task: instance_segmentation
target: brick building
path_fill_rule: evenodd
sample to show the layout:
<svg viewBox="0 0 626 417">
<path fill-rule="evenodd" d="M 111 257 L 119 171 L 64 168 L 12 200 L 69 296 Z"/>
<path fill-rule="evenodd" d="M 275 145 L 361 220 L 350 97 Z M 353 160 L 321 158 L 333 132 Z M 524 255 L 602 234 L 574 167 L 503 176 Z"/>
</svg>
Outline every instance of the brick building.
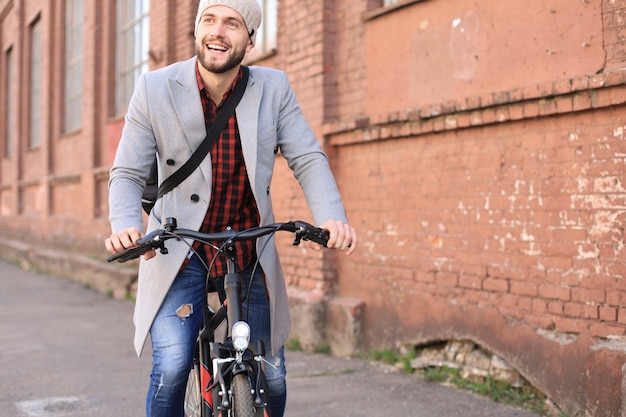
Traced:
<svg viewBox="0 0 626 417">
<path fill-rule="evenodd" d="M 304 346 L 329 345 L 338 355 L 405 344 L 419 346 L 447 340 L 470 340 L 503 358 L 570 415 L 625 416 L 623 400 L 626 316 L 625 247 L 626 71 L 625 0 L 569 0 L 492 2 L 484 0 L 371 0 L 265 1 L 267 23 L 250 63 L 285 69 L 292 82 L 302 107 L 330 157 L 352 222 L 361 235 L 360 251 L 348 259 L 332 251 L 316 254 L 289 247 L 288 239 L 279 239 L 288 279 L 294 317 L 294 334 Z M 10 251 L 6 242 L 42 242 L 48 248 L 72 248 L 74 257 L 89 255 L 103 258 L 102 241 L 108 235 L 106 182 L 123 122 L 124 108 L 138 73 L 192 56 L 196 1 L 0 0 L 0 216 L 5 258 Z M 309 217 L 297 186 L 279 155 L 278 170 L 272 187 L 279 219 Z"/>
</svg>

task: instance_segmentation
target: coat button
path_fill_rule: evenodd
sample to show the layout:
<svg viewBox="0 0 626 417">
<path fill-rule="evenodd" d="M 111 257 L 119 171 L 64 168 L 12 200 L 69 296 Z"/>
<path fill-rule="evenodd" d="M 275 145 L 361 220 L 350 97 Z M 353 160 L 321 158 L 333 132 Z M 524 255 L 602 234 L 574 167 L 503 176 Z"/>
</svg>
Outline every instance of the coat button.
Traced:
<svg viewBox="0 0 626 417">
<path fill-rule="evenodd" d="M 172 166 L 175 165 L 176 161 L 175 163 L 175 160 L 171 159 L 167 159 L 166 163 L 168 166 Z"/>
<path fill-rule="evenodd" d="M 200 199 L 198 195 L 197 194 L 193 194 L 191 197 L 191 201 L 196 202 L 198 202 Z"/>
<path fill-rule="evenodd" d="M 268 186 L 266 192 L 268 196 L 270 193 L 270 187 Z"/>
</svg>

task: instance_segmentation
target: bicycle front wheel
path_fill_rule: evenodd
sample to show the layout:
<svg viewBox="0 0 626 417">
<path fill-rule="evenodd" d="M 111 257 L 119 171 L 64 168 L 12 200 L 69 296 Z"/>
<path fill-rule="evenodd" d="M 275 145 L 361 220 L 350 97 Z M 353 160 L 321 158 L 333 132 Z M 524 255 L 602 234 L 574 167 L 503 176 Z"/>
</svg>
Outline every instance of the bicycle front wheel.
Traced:
<svg viewBox="0 0 626 417">
<path fill-rule="evenodd" d="M 262 407 L 255 408 L 253 395 L 251 391 L 251 385 L 247 374 L 236 374 L 233 378 L 232 382 L 234 417 L 262 417 L 265 415 Z"/>
<path fill-rule="evenodd" d="M 187 383 L 184 404 L 184 417 L 202 417 L 201 411 L 202 403 L 200 375 L 199 370 L 197 365 L 194 365 L 190 371 Z"/>
</svg>

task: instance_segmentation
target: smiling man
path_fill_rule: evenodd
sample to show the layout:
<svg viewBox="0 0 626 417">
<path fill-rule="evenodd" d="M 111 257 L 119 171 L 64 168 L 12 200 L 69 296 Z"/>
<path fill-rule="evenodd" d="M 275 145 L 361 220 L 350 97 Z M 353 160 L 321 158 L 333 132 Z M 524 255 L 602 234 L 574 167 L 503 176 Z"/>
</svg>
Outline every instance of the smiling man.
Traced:
<svg viewBox="0 0 626 417">
<path fill-rule="evenodd" d="M 301 111 L 285 72 L 254 66 L 250 69 L 245 93 L 208 155 L 196 170 L 178 186 L 158 200 L 149 215 L 147 232 L 159 228 L 167 217 L 177 218 L 179 227 L 217 233 L 229 227 L 237 230 L 274 223 L 270 187 L 276 155 L 279 150 L 300 183 L 315 223 L 330 232 L 328 247 L 352 254 L 358 245 L 356 231 L 348 224 L 342 201 L 326 157 Z M 141 200 L 143 189 L 156 153 L 161 182 L 185 163 L 205 137 L 220 111 L 222 103 L 243 76 L 241 61 L 254 45 L 262 14 L 257 0 L 203 1 L 199 3 L 195 29 L 196 57 L 142 75 L 131 100 L 109 181 L 109 200 L 112 235 L 104 241 L 108 252 L 115 253 L 135 245 L 136 240 L 144 235 Z M 171 240 L 168 244 L 169 255 L 149 251 L 140 262 L 138 290 L 134 316 L 136 352 L 140 355 L 149 335 L 152 343 L 153 364 L 146 405 L 147 417 L 182 417 L 185 386 L 205 303 L 205 267 L 215 255 L 211 246 L 196 244 L 191 252 L 185 242 Z M 290 332 L 290 318 L 285 281 L 273 240 L 262 238 L 255 243 L 237 243 L 239 266 L 244 269 L 245 287 L 249 289 L 244 309 L 249 312 L 252 339 L 263 339 L 268 350 L 266 370 L 270 392 L 271 417 L 282 417 L 286 399 L 284 343 Z M 226 261 L 219 257 L 208 274 L 216 287 L 226 272 Z M 253 268 L 258 259 L 261 268 Z"/>
<path fill-rule="evenodd" d="M 238 68 L 246 53 L 250 51 L 254 45 L 253 40 L 256 36 L 254 27 L 258 27 L 258 21 L 250 21 L 247 25 L 242 16 L 230 7 L 224 6 L 213 6 L 207 8 L 197 16 L 195 35 L 196 39 L 196 51 L 198 58 L 199 67 L 203 80 L 214 75 L 227 73 Z M 257 18 L 255 13 L 249 11 L 248 21 Z M 249 24 L 252 28 L 252 36 L 247 32 Z"/>
</svg>

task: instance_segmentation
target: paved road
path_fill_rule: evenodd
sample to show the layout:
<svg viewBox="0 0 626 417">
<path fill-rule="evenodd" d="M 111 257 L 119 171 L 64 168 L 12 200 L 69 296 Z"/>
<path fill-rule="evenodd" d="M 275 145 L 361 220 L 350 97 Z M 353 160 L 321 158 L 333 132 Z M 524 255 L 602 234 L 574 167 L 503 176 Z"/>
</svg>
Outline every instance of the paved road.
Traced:
<svg viewBox="0 0 626 417">
<path fill-rule="evenodd" d="M 132 348 L 132 304 L 127 301 L 112 299 L 74 282 L 23 270 L 15 265 L 0 260 L 0 417 L 142 417 L 150 357 L 137 359 Z M 364 417 L 386 415 L 426 417 L 537 417 L 532 413 L 496 404 L 470 394 L 428 383 L 416 377 L 390 372 L 389 368 L 361 360 L 353 360 L 295 352 L 287 352 L 289 398 L 286 417 Z"/>
</svg>

